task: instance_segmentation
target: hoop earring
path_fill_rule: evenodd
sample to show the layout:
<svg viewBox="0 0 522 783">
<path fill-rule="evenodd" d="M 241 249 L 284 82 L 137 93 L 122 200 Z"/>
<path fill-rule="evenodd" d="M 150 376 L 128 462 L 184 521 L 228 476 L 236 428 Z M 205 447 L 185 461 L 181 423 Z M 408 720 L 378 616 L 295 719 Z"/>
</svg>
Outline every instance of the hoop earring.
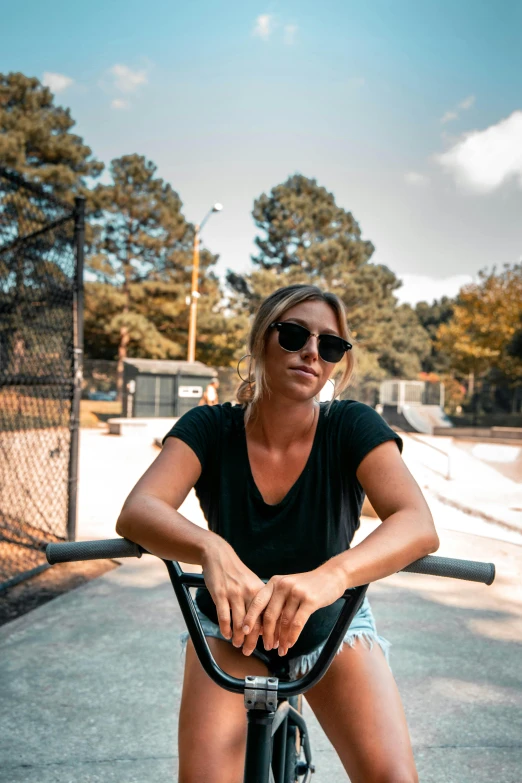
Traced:
<svg viewBox="0 0 522 783">
<path fill-rule="evenodd" d="M 252 381 L 250 380 L 251 372 L 251 359 L 252 355 L 250 354 L 246 354 L 238 361 L 236 370 L 239 377 L 243 382 L 247 383 L 252 384 Z M 239 367 L 242 361 L 247 358 L 250 358 L 248 372 L 249 378 L 247 379 L 243 378 L 240 373 Z"/>
</svg>

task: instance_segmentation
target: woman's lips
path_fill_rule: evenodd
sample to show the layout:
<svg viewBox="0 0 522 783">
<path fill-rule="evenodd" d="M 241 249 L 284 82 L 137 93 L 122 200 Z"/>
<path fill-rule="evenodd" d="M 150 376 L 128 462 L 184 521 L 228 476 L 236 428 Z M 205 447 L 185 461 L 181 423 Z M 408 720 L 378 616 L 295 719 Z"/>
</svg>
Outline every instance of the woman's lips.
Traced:
<svg viewBox="0 0 522 783">
<path fill-rule="evenodd" d="M 317 377 L 314 373 L 310 372 L 297 368 L 290 368 L 292 371 L 296 373 L 302 377 L 310 379 L 314 379 Z"/>
</svg>

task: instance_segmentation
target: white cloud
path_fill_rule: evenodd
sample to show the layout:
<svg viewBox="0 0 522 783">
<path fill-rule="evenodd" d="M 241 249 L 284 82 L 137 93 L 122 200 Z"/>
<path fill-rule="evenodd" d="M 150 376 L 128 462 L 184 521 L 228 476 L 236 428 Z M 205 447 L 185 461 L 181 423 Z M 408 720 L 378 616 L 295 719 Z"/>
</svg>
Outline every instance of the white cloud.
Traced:
<svg viewBox="0 0 522 783">
<path fill-rule="evenodd" d="M 429 177 L 420 173 L 413 171 L 405 173 L 404 177 L 405 181 L 409 184 L 417 186 L 427 185 L 430 181 Z"/>
<path fill-rule="evenodd" d="M 148 76 L 146 70 L 133 70 L 127 66 L 122 64 L 117 64 L 108 70 L 113 77 L 113 86 L 121 92 L 128 93 L 134 92 L 139 86 L 148 83 Z"/>
<path fill-rule="evenodd" d="M 449 121 L 451 121 L 457 118 L 458 116 L 457 112 L 453 111 L 447 111 L 440 120 L 441 123 L 445 123 Z"/>
<path fill-rule="evenodd" d="M 400 304 L 405 303 L 413 305 L 420 301 L 426 301 L 430 303 L 434 300 L 439 299 L 443 296 L 454 297 L 457 295 L 462 286 L 472 283 L 473 279 L 470 275 L 462 274 L 439 279 L 424 275 L 407 274 L 399 276 L 403 284 L 395 293 L 398 299 Z"/>
<path fill-rule="evenodd" d="M 474 104 L 475 100 L 475 96 L 471 95 L 472 96 L 469 96 L 460 103 L 458 104 L 458 108 L 465 110 L 469 109 Z"/>
<path fill-rule="evenodd" d="M 130 105 L 128 101 L 120 98 L 116 98 L 111 101 L 111 107 L 114 109 L 120 110 L 129 108 L 129 104 Z"/>
<path fill-rule="evenodd" d="M 268 14 L 264 14 L 257 17 L 256 22 L 253 33 L 256 36 L 266 40 L 269 38 L 273 30 L 273 17 Z"/>
<path fill-rule="evenodd" d="M 285 44 L 290 45 L 294 43 L 297 30 L 297 26 L 290 24 L 285 26 L 284 31 L 284 38 Z"/>
<path fill-rule="evenodd" d="M 522 190 L 522 111 L 516 111 L 507 118 L 481 131 L 472 131 L 464 134 L 453 147 L 444 153 L 435 156 L 435 161 L 452 174 L 457 182 L 470 190 L 481 193 L 491 192 L 513 177 L 517 179 L 519 186 Z"/>
<path fill-rule="evenodd" d="M 51 72 L 44 72 L 42 80 L 42 83 L 50 89 L 54 93 L 58 93 L 63 91 L 73 84 L 73 79 L 63 74 Z"/>
<path fill-rule="evenodd" d="M 472 107 L 475 101 L 475 96 L 470 95 L 459 103 L 455 109 L 444 112 L 446 113 L 441 117 L 440 122 L 443 124 L 458 118 L 460 113 L 456 110 L 467 110 Z"/>
</svg>

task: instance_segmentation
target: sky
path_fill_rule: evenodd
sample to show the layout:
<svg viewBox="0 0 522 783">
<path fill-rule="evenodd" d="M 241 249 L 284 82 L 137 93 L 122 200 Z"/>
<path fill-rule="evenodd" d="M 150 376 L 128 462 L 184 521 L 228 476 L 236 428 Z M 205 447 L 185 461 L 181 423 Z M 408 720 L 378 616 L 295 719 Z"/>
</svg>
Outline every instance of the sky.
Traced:
<svg viewBox="0 0 522 783">
<path fill-rule="evenodd" d="M 89 4 L 0 0 L 2 41 L 0 72 L 19 71 L 39 78 L 55 92 L 55 101 L 70 108 L 78 133 L 106 165 L 123 154 L 140 153 L 156 163 L 158 175 L 170 182 L 181 198 L 186 219 L 197 224 L 216 201 L 225 207 L 210 218 L 203 232 L 203 243 L 220 256 L 216 271 L 249 271 L 257 230 L 251 215 L 254 200 L 296 172 L 318 180 L 359 223 L 363 236 L 377 248 L 371 261 L 387 265 L 403 282 L 398 299 L 411 302 L 455 295 L 460 286 L 475 279 L 479 270 L 522 261 L 522 0 L 370 0 L 364 3 L 347 0 L 255 0 L 195 0 L 191 3 L 161 0 L 91 0 Z"/>
</svg>

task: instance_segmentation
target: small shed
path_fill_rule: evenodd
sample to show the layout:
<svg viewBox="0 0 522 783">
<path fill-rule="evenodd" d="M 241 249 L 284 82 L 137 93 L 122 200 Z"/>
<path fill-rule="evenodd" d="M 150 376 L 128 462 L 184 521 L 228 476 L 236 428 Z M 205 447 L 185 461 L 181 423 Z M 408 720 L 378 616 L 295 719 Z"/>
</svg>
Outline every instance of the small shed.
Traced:
<svg viewBox="0 0 522 783">
<path fill-rule="evenodd" d="M 164 418 L 179 417 L 198 404 L 206 387 L 217 375 L 217 370 L 200 362 L 192 362 L 174 360 L 124 359 L 123 418 Z"/>
</svg>

